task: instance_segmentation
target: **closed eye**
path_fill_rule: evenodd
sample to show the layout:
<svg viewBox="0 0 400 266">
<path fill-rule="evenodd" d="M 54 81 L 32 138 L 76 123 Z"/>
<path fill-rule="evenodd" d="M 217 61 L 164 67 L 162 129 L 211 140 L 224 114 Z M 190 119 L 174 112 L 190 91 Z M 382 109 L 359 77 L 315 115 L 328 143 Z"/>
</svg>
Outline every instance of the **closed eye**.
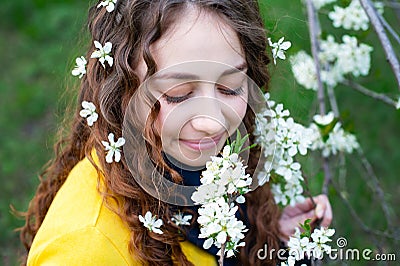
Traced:
<svg viewBox="0 0 400 266">
<path fill-rule="evenodd" d="M 244 92 L 243 87 L 239 87 L 239 88 L 233 90 L 225 87 L 221 88 L 220 87 L 219 91 L 224 94 L 230 96 L 236 96 L 240 95 Z"/>
<path fill-rule="evenodd" d="M 166 94 L 163 94 L 163 98 L 167 101 L 168 104 L 175 104 L 180 103 L 188 99 L 192 93 L 193 92 L 189 92 L 188 94 L 181 96 L 170 96 Z M 239 87 L 239 88 L 233 90 L 226 87 L 222 87 L 218 89 L 222 94 L 229 96 L 238 96 L 244 93 L 243 87 Z"/>
<path fill-rule="evenodd" d="M 184 101 L 187 100 L 192 92 L 189 92 L 188 94 L 181 96 L 169 96 L 166 94 L 163 95 L 163 96 L 169 105 L 170 104 L 179 103 Z"/>
</svg>

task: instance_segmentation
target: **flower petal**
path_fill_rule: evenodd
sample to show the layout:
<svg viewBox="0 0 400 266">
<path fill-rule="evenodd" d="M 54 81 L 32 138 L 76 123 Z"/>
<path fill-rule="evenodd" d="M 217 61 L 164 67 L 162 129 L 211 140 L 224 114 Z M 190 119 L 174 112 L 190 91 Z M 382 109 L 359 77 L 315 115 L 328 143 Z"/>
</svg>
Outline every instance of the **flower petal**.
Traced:
<svg viewBox="0 0 400 266">
<path fill-rule="evenodd" d="M 113 162 L 113 158 L 114 152 L 115 151 L 112 150 L 108 151 L 108 152 L 106 156 L 106 161 L 107 163 L 111 163 Z"/>
<path fill-rule="evenodd" d="M 117 143 L 116 141 L 115 146 L 120 147 L 124 145 L 125 143 L 125 139 L 123 137 L 119 137 L 121 138 L 118 138 Z"/>
</svg>

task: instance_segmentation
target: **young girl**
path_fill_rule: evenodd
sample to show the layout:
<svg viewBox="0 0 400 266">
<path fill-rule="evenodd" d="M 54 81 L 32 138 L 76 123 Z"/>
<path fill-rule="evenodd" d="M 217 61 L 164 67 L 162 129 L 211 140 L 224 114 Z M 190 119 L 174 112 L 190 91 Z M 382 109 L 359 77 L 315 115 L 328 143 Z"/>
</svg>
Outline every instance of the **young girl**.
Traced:
<svg viewBox="0 0 400 266">
<path fill-rule="evenodd" d="M 198 225 L 196 221 L 196 207 L 184 207 L 156 195 L 145 183 L 155 184 L 156 188 L 160 178 L 188 186 L 198 185 L 201 172 L 210 156 L 218 154 L 229 137 L 243 124 L 246 132 L 250 133 L 250 144 L 254 142 L 253 132 L 255 115 L 250 105 L 255 99 L 255 87 L 266 88 L 269 78 L 266 67 L 269 61 L 266 55 L 266 38 L 256 1 L 241 0 L 210 1 L 168 0 L 116 0 L 100 2 L 90 9 L 89 24 L 92 45 L 86 56 L 87 64 L 80 87 L 78 102 L 70 134 L 58 144 L 56 157 L 47 169 L 26 215 L 26 223 L 21 232 L 21 239 L 29 252 L 27 265 L 216 265 L 216 251 L 202 249 L 204 239 L 198 239 Z M 309 218 L 322 220 L 321 226 L 329 226 L 332 216 L 330 206 L 326 196 L 315 197 L 316 209 L 310 199 L 293 207 L 286 207 L 281 214 L 274 201 L 267 184 L 247 194 L 245 205 L 241 206 L 240 217 L 249 228 L 245 240 L 246 244 L 233 259 L 227 259 L 226 264 L 263 265 L 276 265 L 276 257 L 259 258 L 258 251 L 267 245 L 269 250 L 278 250 L 299 223 Z M 159 230 L 148 230 L 140 218 L 148 211 L 164 221 Z M 260 148 L 254 148 L 250 150 L 247 172 L 252 176 L 260 159 Z M 189 225 L 177 225 L 172 218 L 177 211 L 194 214 Z M 256 86 L 250 86 L 249 77 Z"/>
</svg>

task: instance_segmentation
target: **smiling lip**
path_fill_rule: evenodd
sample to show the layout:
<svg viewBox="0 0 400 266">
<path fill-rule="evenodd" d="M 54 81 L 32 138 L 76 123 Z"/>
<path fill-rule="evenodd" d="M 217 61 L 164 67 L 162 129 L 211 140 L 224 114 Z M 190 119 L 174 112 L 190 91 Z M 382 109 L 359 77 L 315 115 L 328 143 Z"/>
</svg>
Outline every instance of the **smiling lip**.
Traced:
<svg viewBox="0 0 400 266">
<path fill-rule="evenodd" d="M 180 139 L 180 143 L 181 142 L 190 148 L 195 150 L 198 151 L 211 149 L 216 147 L 221 139 L 223 134 L 218 135 L 213 137 L 205 137 L 199 140 L 186 140 Z"/>
</svg>

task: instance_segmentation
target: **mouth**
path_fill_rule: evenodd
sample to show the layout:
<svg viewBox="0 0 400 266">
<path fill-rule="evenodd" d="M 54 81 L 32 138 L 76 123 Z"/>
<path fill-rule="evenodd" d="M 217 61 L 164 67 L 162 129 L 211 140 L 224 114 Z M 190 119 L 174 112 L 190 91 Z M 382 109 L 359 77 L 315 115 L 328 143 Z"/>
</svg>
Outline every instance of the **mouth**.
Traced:
<svg viewBox="0 0 400 266">
<path fill-rule="evenodd" d="M 194 140 L 180 139 L 180 142 L 192 149 L 196 151 L 202 151 L 206 150 L 215 149 L 219 143 L 224 133 L 215 136 L 209 137 L 202 137 L 204 138 Z"/>
</svg>

